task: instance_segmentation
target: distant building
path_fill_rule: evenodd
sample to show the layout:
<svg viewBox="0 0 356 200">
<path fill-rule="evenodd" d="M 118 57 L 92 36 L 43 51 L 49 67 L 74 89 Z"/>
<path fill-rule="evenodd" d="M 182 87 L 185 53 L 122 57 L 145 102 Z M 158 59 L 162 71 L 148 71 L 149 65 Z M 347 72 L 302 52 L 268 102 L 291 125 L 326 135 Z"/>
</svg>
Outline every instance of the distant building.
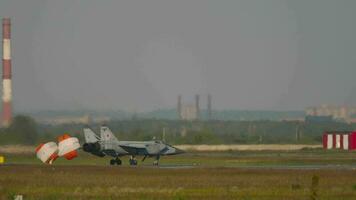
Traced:
<svg viewBox="0 0 356 200">
<path fill-rule="evenodd" d="M 332 119 L 344 121 L 349 123 L 355 121 L 356 111 L 356 107 L 342 106 L 320 105 L 322 106 L 320 106 L 310 107 L 305 110 L 306 114 L 306 116 L 319 117 L 326 117 L 330 116 Z"/>
<path fill-rule="evenodd" d="M 183 120 L 189 120 L 187 121 L 197 120 L 198 118 L 198 111 L 195 105 L 187 104 L 185 105 L 183 105 L 181 109 L 180 118 Z"/>
<path fill-rule="evenodd" d="M 177 108 L 177 112 L 179 119 L 184 120 L 192 121 L 194 120 L 198 120 L 200 116 L 199 99 L 199 95 L 196 95 L 195 98 L 195 103 L 193 104 L 183 104 L 181 95 L 179 95 L 178 98 Z"/>
<path fill-rule="evenodd" d="M 182 101 L 182 96 L 178 94 L 177 101 L 177 115 L 180 120 L 186 120 L 190 121 L 195 120 L 211 120 L 212 118 L 212 95 L 210 94 L 207 95 L 207 105 L 206 110 L 200 108 L 200 95 L 196 93 L 195 98 L 195 102 L 193 103 L 191 102 L 188 104 Z"/>
</svg>

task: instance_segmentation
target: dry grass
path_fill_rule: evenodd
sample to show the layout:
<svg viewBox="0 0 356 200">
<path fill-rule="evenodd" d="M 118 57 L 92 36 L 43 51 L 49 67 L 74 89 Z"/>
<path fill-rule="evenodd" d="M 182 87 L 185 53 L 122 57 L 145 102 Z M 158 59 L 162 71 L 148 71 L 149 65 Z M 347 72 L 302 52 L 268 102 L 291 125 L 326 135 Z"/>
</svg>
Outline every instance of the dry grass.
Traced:
<svg viewBox="0 0 356 200">
<path fill-rule="evenodd" d="M 355 153 L 340 151 L 304 150 L 303 151 L 281 152 L 276 151 L 208 152 L 190 153 L 162 158 L 161 164 L 166 166 L 177 165 L 191 165 L 195 163 L 194 167 L 175 169 L 151 167 L 150 158 L 136 167 L 128 167 L 126 157 L 122 158 L 125 166 L 107 166 L 110 158 L 98 158 L 82 152 L 75 160 L 69 161 L 62 159 L 58 160 L 53 166 L 42 165 L 33 155 L 17 155 L 7 154 L 8 165 L 0 165 L 0 199 L 12 199 L 13 195 L 18 194 L 24 195 L 24 199 L 146 199 L 244 199 L 248 200 L 271 199 L 311 199 L 311 195 L 317 199 L 356 199 L 356 174 L 352 167 L 356 162 Z M 317 170 L 308 168 L 297 170 L 287 166 L 330 166 L 330 164 L 342 167 Z M 286 166 L 285 169 L 269 168 L 272 166 Z M 318 184 L 312 184 L 313 177 L 317 177 Z M 342 166 L 349 166 L 344 170 Z"/>
<path fill-rule="evenodd" d="M 163 169 L 147 167 L 108 167 L 86 166 L 4 166 L 0 167 L 0 190 L 5 198 L 15 194 L 23 194 L 26 199 L 309 199 L 311 192 L 312 177 L 316 176 L 321 180 L 316 189 L 318 199 L 355 199 L 356 191 L 353 186 L 356 182 L 356 172 L 349 170 L 282 170 L 260 169 L 216 168 L 170 169 Z"/>
</svg>

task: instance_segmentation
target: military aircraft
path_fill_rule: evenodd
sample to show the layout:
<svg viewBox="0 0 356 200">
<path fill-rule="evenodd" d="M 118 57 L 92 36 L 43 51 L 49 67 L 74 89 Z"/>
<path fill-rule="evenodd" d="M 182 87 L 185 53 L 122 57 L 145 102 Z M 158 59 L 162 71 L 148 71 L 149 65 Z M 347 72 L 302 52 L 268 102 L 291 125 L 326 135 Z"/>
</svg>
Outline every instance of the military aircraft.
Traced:
<svg viewBox="0 0 356 200">
<path fill-rule="evenodd" d="M 110 165 L 121 165 L 122 163 L 119 157 L 129 155 L 130 157 L 129 161 L 130 165 L 137 165 L 136 156 L 143 156 L 142 162 L 148 157 L 154 157 L 155 159 L 152 165 L 158 165 L 158 162 L 161 156 L 170 155 L 174 155 L 184 153 L 184 151 L 167 144 L 164 142 L 159 140 L 145 141 L 119 141 L 108 127 L 104 125 L 100 127 L 100 137 L 96 134 L 88 127 L 84 128 L 83 130 L 85 138 L 85 142 L 82 147 L 84 151 L 100 157 L 110 156 L 115 158 L 110 160 Z"/>
</svg>

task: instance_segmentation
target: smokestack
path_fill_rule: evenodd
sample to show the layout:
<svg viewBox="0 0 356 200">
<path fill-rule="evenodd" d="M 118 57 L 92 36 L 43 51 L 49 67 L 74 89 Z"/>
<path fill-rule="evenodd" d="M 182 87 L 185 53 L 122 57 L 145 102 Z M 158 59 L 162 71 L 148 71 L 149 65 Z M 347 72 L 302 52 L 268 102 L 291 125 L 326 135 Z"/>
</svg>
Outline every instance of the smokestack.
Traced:
<svg viewBox="0 0 356 200">
<path fill-rule="evenodd" d="M 199 94 L 195 95 L 195 102 L 196 112 L 197 118 L 198 120 L 200 115 L 199 100 L 199 95 L 197 95 Z"/>
<path fill-rule="evenodd" d="M 181 119 L 182 117 L 182 99 L 181 95 L 178 95 L 177 102 L 177 110 L 178 118 Z"/>
<path fill-rule="evenodd" d="M 2 62 L 3 66 L 3 91 L 2 98 L 3 102 L 2 119 L 2 124 L 4 127 L 8 127 L 10 125 L 12 117 L 12 92 L 11 71 L 11 40 L 10 42 L 11 36 L 11 23 L 10 18 L 3 18 L 2 23 L 3 33 L 2 31 L 3 39 L 3 58 Z"/>
<path fill-rule="evenodd" d="M 212 99 L 211 94 L 208 94 L 207 99 L 207 108 L 208 120 L 211 120 L 212 118 Z"/>
</svg>

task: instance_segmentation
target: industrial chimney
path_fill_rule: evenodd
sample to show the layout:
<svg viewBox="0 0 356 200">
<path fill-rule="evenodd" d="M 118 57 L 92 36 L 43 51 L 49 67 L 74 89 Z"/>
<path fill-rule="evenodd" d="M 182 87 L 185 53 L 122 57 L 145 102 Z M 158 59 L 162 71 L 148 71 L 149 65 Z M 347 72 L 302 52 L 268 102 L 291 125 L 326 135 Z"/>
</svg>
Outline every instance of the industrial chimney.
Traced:
<svg viewBox="0 0 356 200">
<path fill-rule="evenodd" d="M 196 114 L 196 118 L 199 119 L 200 113 L 199 100 L 199 96 L 200 98 L 199 94 L 196 94 L 195 97 L 195 102 Z"/>
<path fill-rule="evenodd" d="M 208 94 L 207 99 L 207 110 L 208 120 L 211 120 L 212 118 L 212 98 L 211 94 Z"/>
<path fill-rule="evenodd" d="M 10 18 L 3 18 L 2 23 L 3 33 L 2 31 L 3 39 L 3 58 L 2 62 L 3 66 L 3 91 L 2 98 L 3 102 L 2 119 L 2 124 L 4 127 L 8 127 L 10 125 L 12 117 L 12 104 L 11 106 L 12 98 L 12 92 L 11 71 L 11 40 L 10 42 L 11 34 L 11 23 Z"/>
<path fill-rule="evenodd" d="M 178 118 L 181 119 L 182 119 L 182 96 L 180 95 L 178 95 L 177 100 L 177 110 Z"/>
</svg>

